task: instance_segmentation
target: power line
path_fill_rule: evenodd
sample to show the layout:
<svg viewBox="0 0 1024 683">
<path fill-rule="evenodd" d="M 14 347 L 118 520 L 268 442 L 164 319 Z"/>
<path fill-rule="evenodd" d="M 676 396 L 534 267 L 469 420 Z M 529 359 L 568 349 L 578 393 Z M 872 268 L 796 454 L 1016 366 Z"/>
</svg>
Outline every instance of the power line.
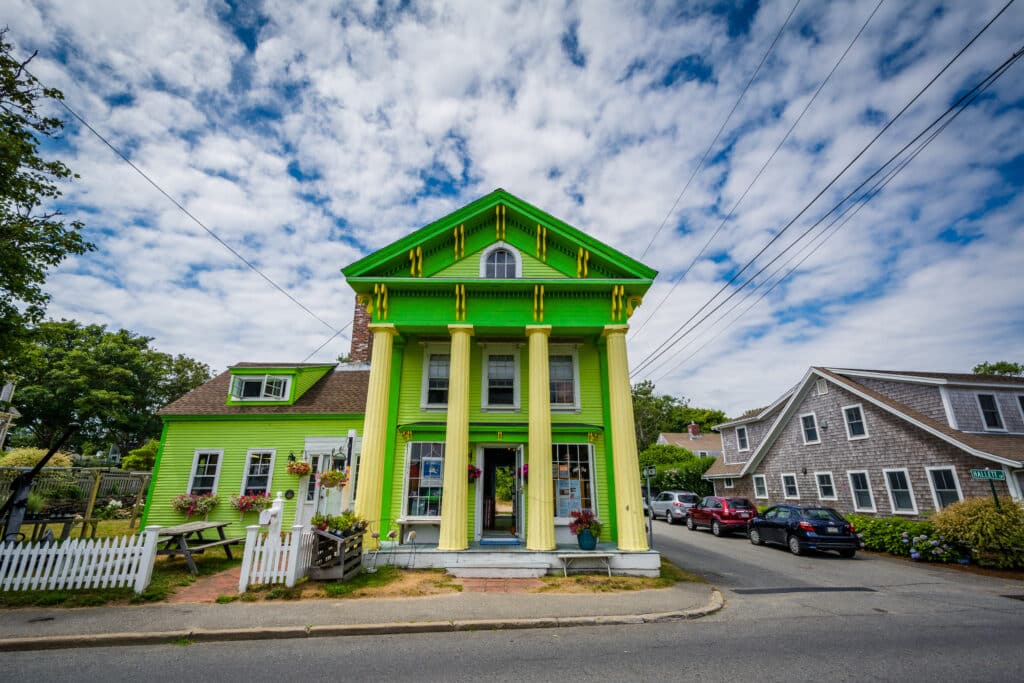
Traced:
<svg viewBox="0 0 1024 683">
<path fill-rule="evenodd" d="M 123 153 L 110 142 L 62 99 L 56 100 L 76 119 L 91 132 L 144 179 L 197 225 L 226 249 L 277 290 L 283 294 L 305 312 L 331 330 L 335 332 L 341 332 L 320 317 L 302 303 L 227 243 L 195 216 L 136 165 Z M 38 78 L 25 69 L 27 74 L 41 84 Z"/>
<path fill-rule="evenodd" d="M 349 321 L 330 337 L 326 340 L 318 347 L 299 362 L 304 363 L 316 354 L 328 344 L 341 334 L 346 329 L 352 325 L 352 321 Z"/>
<path fill-rule="evenodd" d="M 802 0 L 797 0 L 779 31 L 765 53 L 757 67 L 744 87 L 729 113 L 703 155 L 698 165 L 694 170 L 650 241 L 638 258 L 642 259 L 647 253 L 673 213 L 693 180 L 704 164 L 711 150 L 721 135 L 723 131 L 776 44 L 781 37 L 792 16 Z"/>
<path fill-rule="evenodd" d="M 891 118 L 875 136 L 822 189 L 727 282 L 693 314 L 642 360 L 632 372 L 631 376 L 638 374 L 660 357 L 688 333 L 675 338 L 680 332 L 703 312 L 723 292 L 733 283 L 820 199 L 874 144 L 964 53 L 1016 0 L 1009 0 L 997 14 L 961 48 L 895 116 Z M 872 175 L 835 206 L 840 205 L 867 183 Z M 947 113 L 965 99 L 965 94 L 945 112 Z M 800 235 L 787 249 L 801 239 L 804 235 Z M 819 222 L 836 208 L 834 206 Z M 739 290 L 725 299 L 730 300 Z"/>
<path fill-rule="evenodd" d="M 874 8 L 844 51 L 825 78 L 819 85 L 814 93 L 778 144 L 724 218 L 683 272 L 673 280 L 672 286 L 662 299 L 652 308 L 651 312 L 640 326 L 630 333 L 634 339 L 653 318 L 655 313 L 674 292 L 677 286 L 686 276 L 703 255 L 711 243 L 731 218 L 738 207 L 781 149 L 825 86 L 829 81 L 864 31 L 885 0 L 880 0 Z"/>
<path fill-rule="evenodd" d="M 756 301 L 743 312 L 748 311 L 784 280 L 826 241 L 840 229 L 872 198 L 876 195 L 897 175 L 954 120 L 999 78 L 1024 54 L 1024 48 L 1016 52 L 962 97 L 866 179 L 850 194 L 845 197 L 760 270 L 688 330 L 683 337 L 691 333 L 701 324 L 747 286 L 773 263 L 802 240 L 807 234 L 863 187 L 924 136 L 929 135 L 907 158 L 902 160 L 870 190 L 856 200 L 863 201 L 845 221 L 823 240 L 806 256 L 777 281 Z M 657 379 L 661 379 L 670 374 L 697 353 L 695 352 Z M 752 290 L 757 290 L 784 268 L 785 264 Z M 826 233 L 829 228 L 842 218 L 841 214 L 813 240 L 817 239 Z M 750 296 L 752 292 L 714 323 L 723 319 Z M 944 121 L 939 127 L 929 133 L 940 121 Z M 953 110 L 957 110 L 948 119 L 946 118 Z"/>
</svg>

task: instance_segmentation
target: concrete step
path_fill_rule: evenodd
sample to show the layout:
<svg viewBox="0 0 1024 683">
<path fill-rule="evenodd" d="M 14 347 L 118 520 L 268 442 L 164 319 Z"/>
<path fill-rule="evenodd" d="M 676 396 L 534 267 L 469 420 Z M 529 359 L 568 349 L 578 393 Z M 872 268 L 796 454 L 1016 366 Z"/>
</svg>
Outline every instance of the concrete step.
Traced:
<svg viewBox="0 0 1024 683">
<path fill-rule="evenodd" d="M 551 567 L 549 563 L 533 561 L 510 561 L 506 560 L 491 562 L 465 562 L 445 566 L 447 572 L 458 578 L 538 578 L 546 575 Z"/>
</svg>

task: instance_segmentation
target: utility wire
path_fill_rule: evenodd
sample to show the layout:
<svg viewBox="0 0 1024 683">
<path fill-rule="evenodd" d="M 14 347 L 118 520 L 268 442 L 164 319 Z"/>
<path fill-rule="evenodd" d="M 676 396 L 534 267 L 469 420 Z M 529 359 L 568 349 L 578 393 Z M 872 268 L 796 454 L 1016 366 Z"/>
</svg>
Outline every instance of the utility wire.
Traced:
<svg viewBox="0 0 1024 683">
<path fill-rule="evenodd" d="M 1016 0 L 1009 0 L 1003 8 L 955 54 L 923 88 L 919 90 L 895 116 L 891 118 L 875 136 L 819 192 L 728 281 L 693 314 L 642 360 L 632 372 L 631 376 L 641 372 L 648 366 L 663 355 L 686 334 L 676 338 L 679 333 L 713 303 L 715 299 L 731 285 L 821 198 L 877 141 L 964 53 Z M 870 176 L 850 194 L 845 197 L 839 204 L 844 202 L 870 180 Z M 951 106 L 947 113 L 965 99 L 965 94 Z M 735 291 L 726 301 L 736 294 Z"/>
<path fill-rule="evenodd" d="M 861 207 L 883 188 L 900 172 L 958 116 L 968 107 L 1015 63 L 1024 53 L 1024 47 L 1015 53 L 963 96 L 939 117 L 923 130 L 873 173 L 850 194 L 845 197 L 788 246 L 753 276 L 744 283 L 693 326 L 682 335 L 676 342 L 692 332 L 702 323 L 723 306 L 732 298 L 746 287 L 766 269 L 773 263 L 802 240 L 806 235 L 846 202 L 853 194 L 857 192 L 873 178 L 880 173 L 908 149 L 919 141 L 923 136 L 928 135 L 924 142 L 920 144 L 916 150 L 905 159 L 901 160 L 891 171 L 868 192 L 861 196 L 857 201 L 865 200 L 857 209 L 858 212 Z M 768 289 L 758 301 L 762 299 L 782 281 L 786 279 L 807 257 L 806 257 Z M 779 268 L 763 282 L 755 288 L 755 290 L 770 280 L 782 268 Z M 813 239 L 817 239 L 841 218 L 841 214 L 837 219 Z M 675 371 L 682 363 L 672 368 L 668 374 Z M 811 253 L 821 246 L 825 240 L 823 240 Z M 957 111 L 947 119 L 946 118 L 953 110 Z M 743 303 L 749 296 L 741 300 L 737 306 Z M 928 132 L 939 125 L 937 129 L 930 133 Z M 857 213 L 855 211 L 847 220 Z M 684 362 L 695 354 L 691 354 Z M 660 375 L 660 379 L 667 375 Z M 735 309 L 736 305 L 730 311 Z"/>
<path fill-rule="evenodd" d="M 226 242 L 188 210 L 134 163 L 121 151 L 110 142 L 62 99 L 57 99 L 60 105 L 64 107 L 68 112 L 133 169 L 154 188 L 215 240 L 273 287 L 283 294 L 305 312 L 331 330 L 340 333 L 335 327 L 316 314 L 252 263 Z M 42 85 L 38 78 L 25 69 L 26 73 Z"/>
<path fill-rule="evenodd" d="M 655 233 L 639 257 L 641 259 L 645 256 L 673 213 L 697 174 L 703 166 L 710 152 L 718 140 L 737 108 L 776 44 L 778 42 L 801 0 L 797 0 L 779 31 L 765 53 L 757 67 L 744 87 L 729 113 L 703 155 L 698 165 L 694 170 Z"/>
<path fill-rule="evenodd" d="M 304 363 L 316 354 L 328 344 L 341 334 L 347 328 L 352 325 L 352 321 L 349 321 L 330 337 L 326 340 L 318 347 L 299 362 Z"/>
<path fill-rule="evenodd" d="M 683 272 L 673 280 L 671 288 L 651 310 L 640 326 L 631 332 L 631 337 L 635 338 L 653 318 L 655 313 L 674 292 L 679 284 L 686 276 L 703 255 L 711 243 L 734 214 L 738 207 L 781 149 L 825 86 L 829 81 L 864 31 L 885 0 L 879 1 L 823 81 L 819 85 L 814 93 L 778 144 L 718 226 Z"/>
</svg>

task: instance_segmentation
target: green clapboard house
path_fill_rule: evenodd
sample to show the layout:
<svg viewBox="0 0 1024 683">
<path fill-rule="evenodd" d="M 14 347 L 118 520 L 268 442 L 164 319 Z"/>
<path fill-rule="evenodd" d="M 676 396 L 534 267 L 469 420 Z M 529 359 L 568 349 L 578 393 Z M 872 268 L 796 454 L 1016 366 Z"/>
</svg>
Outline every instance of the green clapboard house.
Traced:
<svg viewBox="0 0 1024 683">
<path fill-rule="evenodd" d="M 656 276 L 656 272 L 503 190 L 499 189 L 341 270 L 357 295 L 349 364 L 241 363 L 163 409 L 164 428 L 146 515 L 148 524 L 172 525 L 186 521 L 170 504 L 177 494 L 216 492 L 222 500 L 208 518 L 236 522 L 228 529 L 237 536 L 256 518 L 231 508 L 228 497 L 250 492 L 286 492 L 285 524 L 307 522 L 313 513 L 351 509 L 370 522 L 370 531 L 414 530 L 417 545 L 442 554 L 478 551 L 490 545 L 543 554 L 576 544 L 568 528 L 573 510 L 592 509 L 604 524 L 600 545 L 619 554 L 647 554 L 625 340 L 628 320 Z M 321 491 L 315 477 L 287 473 L 289 460 L 309 462 L 313 469 L 349 468 L 350 482 L 342 490 Z"/>
</svg>

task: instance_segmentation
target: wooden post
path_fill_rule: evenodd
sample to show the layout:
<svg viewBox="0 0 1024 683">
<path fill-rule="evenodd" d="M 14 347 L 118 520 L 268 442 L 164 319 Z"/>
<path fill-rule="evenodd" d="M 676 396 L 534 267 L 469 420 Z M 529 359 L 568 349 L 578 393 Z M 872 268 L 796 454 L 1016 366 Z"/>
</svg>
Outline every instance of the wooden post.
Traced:
<svg viewBox="0 0 1024 683">
<path fill-rule="evenodd" d="M 301 524 L 297 524 L 292 527 L 289 554 L 287 560 L 285 583 L 286 587 L 290 588 L 294 586 L 297 580 L 300 561 L 300 554 L 303 549 L 302 544 L 302 533 L 305 526 Z"/>
<path fill-rule="evenodd" d="M 136 521 L 139 517 L 139 511 L 144 505 L 151 475 L 147 474 L 142 477 L 139 491 L 136 498 L 135 504 L 133 505 L 129 523 L 129 530 L 135 529 L 134 528 Z"/>
<path fill-rule="evenodd" d="M 80 538 L 85 538 L 86 530 L 92 517 L 102 477 L 102 472 L 97 469 L 92 471 L 94 479 L 86 509 L 85 516 L 80 533 Z"/>
<path fill-rule="evenodd" d="M 148 586 L 151 580 L 156 557 L 158 534 L 161 527 L 157 525 L 151 525 L 146 528 L 142 554 L 135 580 L 134 589 L 135 593 L 142 593 Z"/>
</svg>

